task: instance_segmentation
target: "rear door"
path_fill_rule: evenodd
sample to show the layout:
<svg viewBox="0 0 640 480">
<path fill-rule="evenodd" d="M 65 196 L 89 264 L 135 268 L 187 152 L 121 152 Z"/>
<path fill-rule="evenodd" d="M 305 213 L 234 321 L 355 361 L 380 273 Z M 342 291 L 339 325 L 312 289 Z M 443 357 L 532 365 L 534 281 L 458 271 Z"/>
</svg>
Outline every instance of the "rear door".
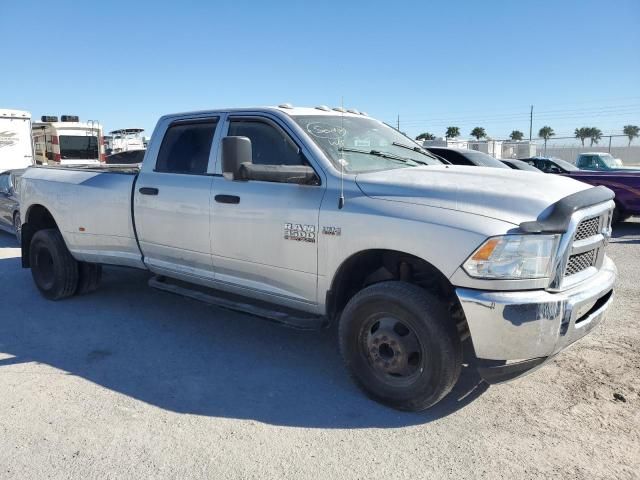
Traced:
<svg viewBox="0 0 640 480">
<path fill-rule="evenodd" d="M 212 163 L 212 146 L 218 125 L 218 117 L 182 119 L 170 123 L 167 127 L 160 146 L 149 152 L 148 159 L 156 158 L 155 166 L 144 165 L 136 184 L 134 195 L 134 221 L 145 263 L 153 272 L 191 279 L 213 279 L 211 252 L 210 196 L 213 177 L 208 170 Z"/>
</svg>

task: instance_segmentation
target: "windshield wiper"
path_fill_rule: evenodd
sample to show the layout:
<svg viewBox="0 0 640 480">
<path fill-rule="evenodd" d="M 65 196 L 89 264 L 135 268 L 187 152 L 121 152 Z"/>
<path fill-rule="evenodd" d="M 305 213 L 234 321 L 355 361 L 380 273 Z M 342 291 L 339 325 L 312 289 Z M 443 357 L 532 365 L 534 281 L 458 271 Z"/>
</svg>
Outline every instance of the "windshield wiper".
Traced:
<svg viewBox="0 0 640 480">
<path fill-rule="evenodd" d="M 431 154 L 426 151 L 422 148 L 418 146 L 417 145 L 412 147 L 412 146 L 407 145 L 397 142 L 393 142 L 392 145 L 409 150 L 419 153 L 430 158 L 435 159 L 435 157 Z"/>
<path fill-rule="evenodd" d="M 337 149 L 340 151 L 358 153 L 369 155 L 377 156 L 383 158 L 399 161 L 403 163 L 407 163 L 414 162 L 414 160 L 394 155 L 389 153 L 383 152 L 376 150 L 366 150 L 358 149 L 347 147 L 341 147 Z"/>
<path fill-rule="evenodd" d="M 386 152 L 375 150 L 366 150 L 358 149 L 347 147 L 341 147 L 337 150 L 342 151 L 351 152 L 371 155 L 393 160 L 399 161 L 406 164 L 411 163 L 416 163 L 420 164 L 427 165 L 427 163 L 421 161 L 399 156 Z"/>
</svg>

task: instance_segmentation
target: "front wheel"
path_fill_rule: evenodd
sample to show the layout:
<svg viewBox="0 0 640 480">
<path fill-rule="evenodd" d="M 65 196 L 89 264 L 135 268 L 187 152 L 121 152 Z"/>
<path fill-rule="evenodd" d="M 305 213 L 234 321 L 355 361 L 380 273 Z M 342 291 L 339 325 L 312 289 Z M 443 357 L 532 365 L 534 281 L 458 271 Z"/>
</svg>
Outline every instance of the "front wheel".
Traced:
<svg viewBox="0 0 640 480">
<path fill-rule="evenodd" d="M 347 305 L 340 320 L 339 335 L 341 352 L 347 367 L 357 384 L 372 398 L 397 409 L 413 411 L 423 410 L 434 405 L 450 392 L 459 377 L 462 361 L 462 347 L 457 331 L 445 305 L 432 295 L 417 286 L 403 282 L 394 281 L 376 284 L 366 288 L 355 295 Z"/>
</svg>

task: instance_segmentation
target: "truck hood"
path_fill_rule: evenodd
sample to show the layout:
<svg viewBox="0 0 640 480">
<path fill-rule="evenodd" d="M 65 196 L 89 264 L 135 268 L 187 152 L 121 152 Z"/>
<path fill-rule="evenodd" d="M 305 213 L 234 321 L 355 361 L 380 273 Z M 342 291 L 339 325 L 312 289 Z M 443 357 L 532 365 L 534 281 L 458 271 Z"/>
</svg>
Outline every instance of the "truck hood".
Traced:
<svg viewBox="0 0 640 480">
<path fill-rule="evenodd" d="M 591 186 L 569 178 L 552 175 L 543 175 L 533 172 L 485 167 L 449 165 L 416 167 L 357 174 L 355 181 L 364 194 L 373 198 L 455 210 L 494 218 L 517 225 L 522 222 L 536 220 L 548 207 L 562 198 L 579 191 L 591 188 Z"/>
</svg>

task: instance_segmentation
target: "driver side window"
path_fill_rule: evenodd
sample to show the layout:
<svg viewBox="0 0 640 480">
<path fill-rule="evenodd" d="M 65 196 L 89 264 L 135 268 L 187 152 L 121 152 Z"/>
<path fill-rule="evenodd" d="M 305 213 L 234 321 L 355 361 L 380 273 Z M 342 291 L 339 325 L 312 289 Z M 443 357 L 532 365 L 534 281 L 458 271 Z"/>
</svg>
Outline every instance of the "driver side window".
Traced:
<svg viewBox="0 0 640 480">
<path fill-rule="evenodd" d="M 264 122 L 253 120 L 231 120 L 227 136 L 242 136 L 247 137 L 251 140 L 252 148 L 252 162 L 256 165 L 306 165 L 308 164 L 301 152 L 295 150 L 290 139 L 286 137 L 284 133 L 278 129 Z"/>
</svg>

